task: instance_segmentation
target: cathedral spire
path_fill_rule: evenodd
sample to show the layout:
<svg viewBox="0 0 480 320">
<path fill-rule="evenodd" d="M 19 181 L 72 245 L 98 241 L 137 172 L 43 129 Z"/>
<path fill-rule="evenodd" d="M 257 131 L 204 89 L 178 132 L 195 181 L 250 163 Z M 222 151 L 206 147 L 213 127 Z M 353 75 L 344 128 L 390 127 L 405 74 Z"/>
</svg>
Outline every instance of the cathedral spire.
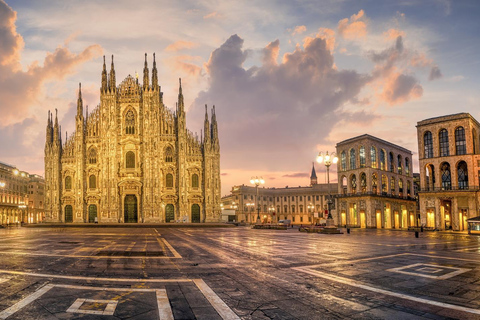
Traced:
<svg viewBox="0 0 480 320">
<path fill-rule="evenodd" d="M 212 109 L 211 124 L 211 129 L 212 141 L 215 146 L 216 147 L 217 147 L 219 143 L 218 140 L 218 129 L 215 110 L 215 104 Z"/>
<path fill-rule="evenodd" d="M 83 115 L 83 103 L 81 89 L 81 83 L 79 83 L 79 90 L 77 104 L 77 116 L 79 117 Z"/>
<path fill-rule="evenodd" d="M 48 110 L 47 128 L 46 129 L 46 145 L 51 144 L 53 136 L 52 135 L 52 126 L 51 119 L 50 110 Z"/>
<path fill-rule="evenodd" d="M 183 115 L 184 111 L 184 100 L 182 91 L 182 87 L 181 78 L 179 78 L 179 87 L 178 102 L 178 106 L 179 110 Z"/>
<path fill-rule="evenodd" d="M 205 112 L 204 129 L 204 142 L 209 144 L 210 142 L 211 137 L 210 130 L 210 125 L 208 117 L 207 105 L 205 105 Z"/>
<path fill-rule="evenodd" d="M 317 178 L 314 165 L 314 162 L 312 162 L 312 168 L 311 177 L 310 176 L 311 183 L 309 184 L 313 185 L 316 185 L 317 183 Z"/>
<path fill-rule="evenodd" d="M 155 90 L 157 89 L 158 85 L 158 77 L 155 58 L 155 53 L 153 53 L 153 60 L 152 77 L 152 89 Z"/>
<path fill-rule="evenodd" d="M 103 62 L 102 79 L 102 85 L 101 89 L 102 93 L 106 92 L 107 90 L 108 85 L 107 84 L 107 73 L 105 61 L 105 54 L 103 57 Z"/>
<path fill-rule="evenodd" d="M 145 59 L 143 73 L 144 74 L 143 79 L 143 86 L 144 90 L 147 90 L 149 87 L 149 73 L 147 61 L 147 53 L 145 53 Z"/>
<path fill-rule="evenodd" d="M 116 80 L 115 76 L 114 61 L 114 56 L 112 55 L 111 69 L 110 72 L 110 79 L 109 88 L 111 92 L 114 92 L 116 89 Z"/>
</svg>

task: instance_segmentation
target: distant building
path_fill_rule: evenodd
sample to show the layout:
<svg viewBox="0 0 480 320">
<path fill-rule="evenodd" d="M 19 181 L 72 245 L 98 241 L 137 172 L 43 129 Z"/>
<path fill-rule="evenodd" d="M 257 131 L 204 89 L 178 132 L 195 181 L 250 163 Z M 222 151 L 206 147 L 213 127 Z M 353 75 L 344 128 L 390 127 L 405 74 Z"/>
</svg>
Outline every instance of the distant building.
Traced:
<svg viewBox="0 0 480 320">
<path fill-rule="evenodd" d="M 186 128 L 186 116 L 181 81 L 179 87 L 178 102 L 174 113 L 163 102 L 163 96 L 158 81 L 155 57 L 150 78 L 146 54 L 142 82 L 129 75 L 117 87 L 113 57 L 109 74 L 104 61 L 101 75 L 100 104 L 90 113 L 84 111 L 82 96 L 79 89 L 75 122 L 75 131 L 63 141 L 57 117 L 49 114 L 46 131 L 45 158 L 46 197 L 45 202 L 46 219 L 50 222 L 62 222 L 91 223 L 95 222 L 122 223 L 156 223 L 180 221 L 193 222 L 217 222 L 221 220 L 220 199 L 220 149 L 215 107 L 209 119 L 206 106 L 204 123 L 203 138 L 198 137 Z"/>
<path fill-rule="evenodd" d="M 420 182 L 419 199 L 422 224 L 429 228 L 440 230 L 450 229 L 457 230 L 467 230 L 467 219 L 478 216 L 479 208 L 479 196 L 480 150 L 480 124 L 469 113 L 459 113 L 418 121 L 417 128 L 420 174 Z"/>
<path fill-rule="evenodd" d="M 28 174 L 27 172 L 18 170 L 15 166 L 0 162 L 0 223 L 3 225 L 15 223 L 37 223 L 42 221 L 44 217 L 44 180 L 42 176 Z"/>
<path fill-rule="evenodd" d="M 412 152 L 402 147 L 370 135 L 366 134 L 338 142 L 336 149 L 339 160 L 337 164 L 338 183 L 337 214 L 334 218 L 337 225 L 365 228 L 406 228 L 417 225 L 416 206 L 412 166 Z"/>
<path fill-rule="evenodd" d="M 271 188 L 259 187 L 258 192 L 259 198 L 257 203 L 256 196 L 256 188 L 253 186 L 239 185 L 232 188 L 230 199 L 231 205 L 236 207 L 236 220 L 239 222 L 243 221 L 254 224 L 257 220 L 258 210 L 258 204 L 260 204 L 260 220 L 264 223 L 274 223 L 279 221 L 277 220 L 287 219 L 291 220 L 293 224 L 312 224 L 324 219 L 326 210 L 329 190 L 332 196 L 336 194 L 337 183 L 323 184 L 317 184 L 315 170 L 313 166 L 310 182 L 315 184 L 308 186 L 277 188 Z M 335 202 L 333 201 L 331 207 L 332 213 L 335 212 Z"/>
</svg>

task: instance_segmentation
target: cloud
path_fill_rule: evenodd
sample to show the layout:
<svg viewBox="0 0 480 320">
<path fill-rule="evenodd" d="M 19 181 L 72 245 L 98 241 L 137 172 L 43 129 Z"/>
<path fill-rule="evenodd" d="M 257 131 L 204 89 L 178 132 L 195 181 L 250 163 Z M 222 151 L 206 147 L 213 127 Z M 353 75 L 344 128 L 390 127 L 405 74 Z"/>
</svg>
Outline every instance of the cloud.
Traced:
<svg viewBox="0 0 480 320">
<path fill-rule="evenodd" d="M 212 12 L 204 16 L 203 15 L 203 19 L 212 19 L 218 17 L 219 17 L 219 16 L 218 12 L 214 11 L 215 12 Z"/>
<path fill-rule="evenodd" d="M 315 146 L 322 138 L 321 132 L 328 132 L 338 120 L 337 110 L 347 102 L 357 100 L 357 95 L 369 80 L 369 75 L 360 74 L 353 70 L 337 70 L 334 66 L 334 58 L 325 38 L 316 37 L 304 42 L 303 48 L 299 46 L 292 52 L 285 53 L 278 63 L 280 42 L 276 40 L 268 44 L 262 51 L 263 57 L 261 66 L 244 67 L 250 51 L 243 48 L 244 40 L 237 35 L 232 35 L 218 48 L 213 51 L 206 65 L 209 84 L 208 89 L 199 93 L 190 111 L 189 119 L 204 119 L 204 104 L 215 104 L 222 146 L 222 160 L 233 168 L 237 166 L 248 169 L 263 170 L 267 166 L 271 169 L 295 165 L 299 157 L 308 157 L 316 152 L 304 147 L 308 145 Z M 248 150 L 248 161 L 245 161 L 245 154 L 240 150 Z"/>
<path fill-rule="evenodd" d="M 398 36 L 405 37 L 405 32 L 400 30 L 394 29 L 389 29 L 389 30 L 383 33 L 383 34 L 387 41 L 388 40 L 394 40 L 398 38 Z"/>
<path fill-rule="evenodd" d="M 423 93 L 423 89 L 416 78 L 412 75 L 403 74 L 398 72 L 393 72 L 383 81 L 386 81 L 381 94 L 383 100 L 387 102 L 391 105 L 399 104 L 413 99 L 420 98 Z"/>
<path fill-rule="evenodd" d="M 303 172 L 298 172 L 300 173 L 296 173 L 286 174 L 281 177 L 290 178 L 309 178 L 311 174 Z"/>
<path fill-rule="evenodd" d="M 363 10 L 360 10 L 357 14 L 353 14 L 350 19 L 346 18 L 339 21 L 338 24 L 338 31 L 341 36 L 346 39 L 352 40 L 366 37 L 367 33 L 367 25 L 365 21 L 365 15 Z"/>
<path fill-rule="evenodd" d="M 432 67 L 429 76 L 429 80 L 433 80 L 441 78 L 443 76 L 438 66 L 436 66 L 436 65 Z"/>
<path fill-rule="evenodd" d="M 306 32 L 307 29 L 306 26 L 302 25 L 300 26 L 296 26 L 293 31 L 292 34 L 292 36 L 294 36 L 298 34 L 302 34 L 302 33 Z"/>
<path fill-rule="evenodd" d="M 24 72 L 19 66 L 21 50 L 24 44 L 22 36 L 16 33 L 15 23 L 16 13 L 4 2 L 0 0 L 0 19 L 2 26 L 0 29 L 0 61 L 0 112 L 2 115 L 1 127 L 18 122 L 21 119 L 31 116 L 33 106 L 39 104 L 39 99 L 41 99 L 43 87 L 46 82 L 64 79 L 65 77 L 74 73 L 77 66 L 95 57 L 101 56 L 102 48 L 98 45 L 91 45 L 78 54 L 73 53 L 66 47 L 59 46 L 52 52 L 47 53 L 41 66 L 38 61 L 34 61 Z"/>
<path fill-rule="evenodd" d="M 181 50 L 194 48 L 198 46 L 199 45 L 193 42 L 180 40 L 171 44 L 166 47 L 165 51 L 170 52 L 176 52 Z"/>
</svg>

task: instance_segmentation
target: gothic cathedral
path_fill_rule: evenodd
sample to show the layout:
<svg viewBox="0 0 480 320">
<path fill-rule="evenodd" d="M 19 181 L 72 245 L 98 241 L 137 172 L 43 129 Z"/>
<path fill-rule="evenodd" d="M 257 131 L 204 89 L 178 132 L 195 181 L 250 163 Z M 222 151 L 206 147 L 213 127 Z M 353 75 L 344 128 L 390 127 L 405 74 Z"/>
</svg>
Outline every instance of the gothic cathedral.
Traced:
<svg viewBox="0 0 480 320">
<path fill-rule="evenodd" d="M 220 151 L 215 106 L 211 112 L 210 122 L 206 108 L 203 139 L 187 130 L 181 82 L 179 86 L 178 101 L 175 113 L 163 104 L 163 94 L 160 90 L 154 54 L 151 82 L 145 53 L 145 64 L 143 72 L 143 85 L 129 75 L 117 88 L 116 83 L 113 56 L 109 76 L 107 72 L 104 58 L 100 96 L 100 103 L 89 115 L 88 106 L 84 116 L 81 86 L 78 95 L 75 132 L 62 141 L 58 117 L 49 112 L 45 148 L 45 181 L 46 187 L 45 210 L 47 222 L 99 223 L 158 223 L 179 221 L 186 222 L 217 222 L 221 221 L 220 198 Z"/>
</svg>

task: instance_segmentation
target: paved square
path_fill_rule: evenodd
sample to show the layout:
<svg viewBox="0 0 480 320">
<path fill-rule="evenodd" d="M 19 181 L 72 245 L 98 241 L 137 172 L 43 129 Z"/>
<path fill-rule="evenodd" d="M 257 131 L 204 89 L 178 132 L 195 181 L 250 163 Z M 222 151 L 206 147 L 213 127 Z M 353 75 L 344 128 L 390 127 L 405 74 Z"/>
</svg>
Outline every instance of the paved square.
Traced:
<svg viewBox="0 0 480 320">
<path fill-rule="evenodd" d="M 480 243 L 477 238 L 461 234 L 433 232 L 420 233 L 418 240 L 412 232 L 356 229 L 349 234 L 331 235 L 299 233 L 297 228 L 286 230 L 255 230 L 245 227 L 227 228 L 73 228 L 0 228 L 0 296 L 0 319 L 97 319 L 273 319 L 480 319 Z"/>
</svg>

